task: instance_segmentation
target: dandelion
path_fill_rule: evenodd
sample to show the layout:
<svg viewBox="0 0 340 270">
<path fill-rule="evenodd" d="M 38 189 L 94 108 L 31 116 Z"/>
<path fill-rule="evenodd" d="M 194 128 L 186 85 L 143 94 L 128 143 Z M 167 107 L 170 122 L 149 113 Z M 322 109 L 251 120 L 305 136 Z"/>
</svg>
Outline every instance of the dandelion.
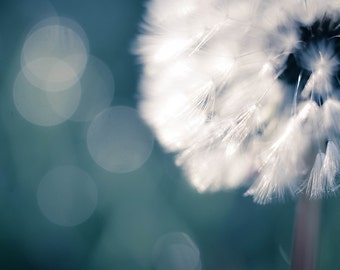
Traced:
<svg viewBox="0 0 340 270">
<path fill-rule="evenodd" d="M 147 20 L 144 26 L 145 34 L 140 37 L 138 51 L 145 65 L 140 109 L 147 122 L 151 125 L 165 149 L 177 153 L 177 163 L 183 167 L 190 181 L 199 191 L 216 190 L 250 184 L 247 194 L 253 196 L 256 202 L 266 203 L 275 198 L 282 199 L 288 194 L 295 195 L 304 192 L 311 198 L 319 198 L 336 190 L 335 178 L 340 168 L 339 134 L 340 126 L 337 119 L 340 115 L 340 5 L 333 1 L 266 1 L 201 1 L 193 0 L 164 2 L 160 0 L 149 2 Z"/>
<path fill-rule="evenodd" d="M 205 0 L 167 1 L 156 0 L 149 2 L 143 34 L 139 37 L 137 52 L 145 66 L 141 88 L 142 95 L 140 110 L 145 119 L 153 129 L 159 140 L 166 150 L 177 154 L 176 162 L 183 168 L 191 184 L 200 192 L 248 186 L 246 195 L 253 196 L 255 202 L 262 204 L 292 196 L 303 194 L 310 199 L 317 199 L 335 192 L 338 187 L 336 180 L 340 167 L 340 3 L 330 0 L 317 0 L 257 1 L 245 0 L 239 1 Z"/>
</svg>

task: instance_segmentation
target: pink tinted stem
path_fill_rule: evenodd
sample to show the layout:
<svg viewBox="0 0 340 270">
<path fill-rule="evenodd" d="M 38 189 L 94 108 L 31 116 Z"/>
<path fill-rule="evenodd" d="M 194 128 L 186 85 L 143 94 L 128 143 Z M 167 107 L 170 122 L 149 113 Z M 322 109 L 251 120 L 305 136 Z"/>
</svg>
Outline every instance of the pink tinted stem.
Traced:
<svg viewBox="0 0 340 270">
<path fill-rule="evenodd" d="M 291 270 L 316 270 L 316 257 L 318 249 L 319 221 L 320 223 L 320 200 L 313 200 L 309 199 L 303 194 L 299 199 L 296 208 L 293 244 L 291 262 Z"/>
</svg>

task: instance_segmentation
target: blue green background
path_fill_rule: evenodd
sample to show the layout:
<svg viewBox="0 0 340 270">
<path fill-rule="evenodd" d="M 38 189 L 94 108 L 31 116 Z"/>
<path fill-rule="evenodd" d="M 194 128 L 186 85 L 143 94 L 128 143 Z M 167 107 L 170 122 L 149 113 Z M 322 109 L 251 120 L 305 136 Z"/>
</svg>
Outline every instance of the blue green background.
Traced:
<svg viewBox="0 0 340 270">
<path fill-rule="evenodd" d="M 139 31 L 139 25 L 145 10 L 145 2 L 137 0 L 52 0 L 48 2 L 44 0 L 1 1 L 0 8 L 0 269 L 85 270 L 96 269 L 143 270 L 154 269 L 152 254 L 154 245 L 161 235 L 173 232 L 182 232 L 190 236 L 199 249 L 203 270 L 238 270 L 289 269 L 295 201 L 289 199 L 284 203 L 275 203 L 263 206 L 255 204 L 249 197 L 244 197 L 242 189 L 212 193 L 199 194 L 187 183 L 181 169 L 175 166 L 173 156 L 164 152 L 156 141 L 151 156 L 142 167 L 130 173 L 118 174 L 107 172 L 94 163 L 87 150 L 85 134 L 89 123 L 66 122 L 55 127 L 38 127 L 24 120 L 14 107 L 12 93 L 15 77 L 20 67 L 20 53 L 28 33 L 37 22 L 54 14 L 51 7 L 61 16 L 75 20 L 85 31 L 89 41 L 91 53 L 104 61 L 112 72 L 115 80 L 115 91 L 112 105 L 125 105 L 137 108 L 138 101 L 138 84 L 141 74 L 141 68 L 135 56 L 131 54 L 131 48 Z M 42 177 L 54 163 L 77 166 L 87 171 L 94 179 L 98 188 L 98 202 L 96 210 L 86 222 L 74 227 L 62 227 L 48 221 L 38 208 L 36 196 L 38 184 Z M 340 221 L 339 198 L 324 199 L 319 246 L 319 269 L 340 269 Z"/>
</svg>

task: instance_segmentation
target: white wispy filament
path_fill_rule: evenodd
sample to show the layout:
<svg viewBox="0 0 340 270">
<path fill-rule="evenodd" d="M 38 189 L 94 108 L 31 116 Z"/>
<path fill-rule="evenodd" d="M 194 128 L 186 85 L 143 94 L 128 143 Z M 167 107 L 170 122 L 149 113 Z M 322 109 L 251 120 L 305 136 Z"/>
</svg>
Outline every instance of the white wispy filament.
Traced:
<svg viewBox="0 0 340 270">
<path fill-rule="evenodd" d="M 340 171 L 340 7 L 339 1 L 323 0 L 254 1 L 250 0 L 154 0 L 149 2 L 145 21 L 135 49 L 144 66 L 141 91 L 140 111 L 166 150 L 177 154 L 177 164 L 183 167 L 192 185 L 202 192 L 245 186 L 249 188 L 246 194 L 253 196 L 257 203 L 266 203 L 275 198 L 284 199 L 287 194 L 294 195 L 303 192 L 312 198 L 318 198 L 337 190 L 337 176 Z"/>
</svg>

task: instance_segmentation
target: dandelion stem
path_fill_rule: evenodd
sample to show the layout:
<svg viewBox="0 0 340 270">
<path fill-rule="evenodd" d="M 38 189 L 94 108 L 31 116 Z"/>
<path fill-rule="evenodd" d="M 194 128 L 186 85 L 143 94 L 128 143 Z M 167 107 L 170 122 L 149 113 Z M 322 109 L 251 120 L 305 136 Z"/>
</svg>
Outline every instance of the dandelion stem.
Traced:
<svg viewBox="0 0 340 270">
<path fill-rule="evenodd" d="M 293 244 L 291 262 L 291 270 L 316 270 L 316 258 L 318 243 L 318 239 L 320 208 L 321 201 L 308 199 L 304 193 L 299 199 L 296 210 L 295 219 Z"/>
</svg>

